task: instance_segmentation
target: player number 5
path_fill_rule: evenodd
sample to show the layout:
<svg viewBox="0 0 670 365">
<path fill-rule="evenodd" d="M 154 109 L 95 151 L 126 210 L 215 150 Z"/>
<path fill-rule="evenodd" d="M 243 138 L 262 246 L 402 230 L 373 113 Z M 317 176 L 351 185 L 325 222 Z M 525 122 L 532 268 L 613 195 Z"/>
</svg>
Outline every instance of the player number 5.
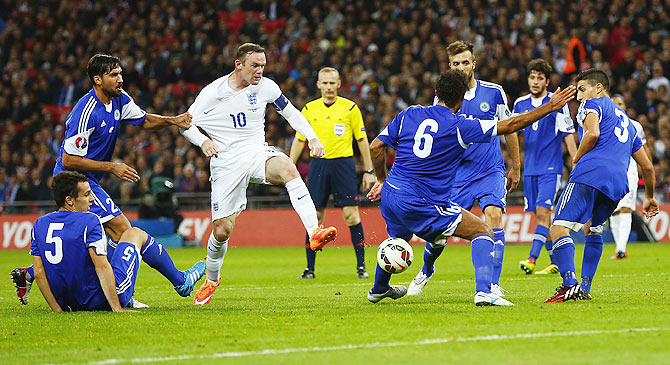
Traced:
<svg viewBox="0 0 670 365">
<path fill-rule="evenodd" d="M 54 251 L 45 251 L 45 258 L 52 264 L 57 264 L 62 261 L 63 257 L 62 239 L 59 237 L 53 235 L 54 231 L 58 231 L 64 229 L 64 223 L 50 223 L 48 229 L 46 240 L 46 243 L 54 243 Z"/>
<path fill-rule="evenodd" d="M 629 134 L 628 130 L 628 126 L 630 122 L 629 118 L 624 112 L 619 109 L 615 108 L 615 113 L 621 123 L 621 127 L 615 126 L 614 130 L 614 134 L 616 135 L 618 139 L 621 143 L 625 143 L 628 139 Z"/>
<path fill-rule="evenodd" d="M 425 158 L 429 156 L 432 150 L 433 142 L 433 136 L 425 131 L 429 128 L 431 133 L 437 133 L 438 129 L 438 124 L 435 120 L 431 119 L 426 119 L 421 122 L 414 137 L 415 142 L 413 146 L 413 151 L 416 156 L 420 158 Z"/>
</svg>

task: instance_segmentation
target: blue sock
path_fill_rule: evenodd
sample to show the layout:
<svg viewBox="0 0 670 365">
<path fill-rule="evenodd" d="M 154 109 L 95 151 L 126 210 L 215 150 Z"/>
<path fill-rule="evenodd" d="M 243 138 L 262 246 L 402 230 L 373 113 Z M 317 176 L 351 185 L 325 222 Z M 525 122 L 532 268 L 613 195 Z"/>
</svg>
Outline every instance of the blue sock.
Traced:
<svg viewBox="0 0 670 365">
<path fill-rule="evenodd" d="M 118 244 L 118 241 L 116 241 L 109 239 L 107 247 L 107 257 L 110 263 L 115 251 Z"/>
<path fill-rule="evenodd" d="M 493 229 L 494 235 L 493 239 L 494 243 L 493 252 L 494 252 L 493 261 L 492 284 L 499 284 L 499 280 L 501 275 L 504 254 L 505 244 L 505 238 L 504 229 L 499 229 L 495 228 L 497 229 Z"/>
<path fill-rule="evenodd" d="M 353 226 L 349 226 L 351 237 L 352 243 L 355 251 L 357 262 L 357 268 L 365 268 L 365 241 L 363 228 L 361 223 Z"/>
<path fill-rule="evenodd" d="M 429 277 L 433 275 L 434 271 L 434 264 L 436 260 L 442 253 L 445 247 L 446 246 L 438 246 L 426 241 L 424 253 L 424 263 L 422 268 L 422 272 Z"/>
<path fill-rule="evenodd" d="M 549 240 L 548 239 L 545 243 L 545 247 L 547 251 L 550 258 L 551 263 L 553 263 L 555 264 L 554 260 L 554 256 L 552 247 L 553 245 L 553 241 Z"/>
<path fill-rule="evenodd" d="M 147 240 L 142 249 L 141 256 L 142 254 L 142 260 L 151 267 L 158 271 L 172 283 L 175 287 L 183 285 L 185 281 L 185 277 L 182 271 L 179 271 L 175 266 L 167 251 L 163 247 L 160 243 L 157 241 L 149 234 Z"/>
<path fill-rule="evenodd" d="M 572 239 L 569 235 L 561 237 L 554 241 L 553 250 L 554 262 L 559 268 L 560 273 L 563 279 L 563 285 L 570 286 L 576 284 L 577 282 L 575 271 L 574 257 L 575 253 L 574 243 Z"/>
<path fill-rule="evenodd" d="M 31 265 L 26 268 L 27 273 L 26 276 L 26 281 L 30 282 L 32 283 L 34 279 L 34 270 L 33 265 Z"/>
<path fill-rule="evenodd" d="M 306 235 L 305 248 L 307 263 L 307 269 L 314 271 L 315 269 L 315 264 L 316 252 L 311 249 L 310 246 L 309 239 L 309 235 Z"/>
<path fill-rule="evenodd" d="M 534 237 L 529 255 L 531 258 L 537 259 L 541 253 L 541 249 L 546 242 L 546 240 L 548 233 L 548 227 L 540 225 L 537 225 L 535 231 Z"/>
<path fill-rule="evenodd" d="M 390 289 L 389 281 L 390 283 L 391 274 L 385 271 L 377 264 L 375 273 L 374 284 L 371 290 L 371 292 L 376 294 L 383 293 Z"/>
<path fill-rule="evenodd" d="M 598 234 L 594 234 L 585 236 L 585 245 L 582 266 L 582 281 L 581 286 L 584 290 L 591 291 L 591 283 L 594 277 L 603 249 L 603 242 L 602 235 Z"/>
<path fill-rule="evenodd" d="M 494 243 L 490 236 L 483 234 L 473 238 L 471 242 L 471 250 L 472 260 L 475 271 L 476 290 L 477 292 L 482 291 L 486 293 L 490 293 L 491 283 L 491 279 L 493 271 L 493 259 L 491 255 L 494 249 Z"/>
</svg>

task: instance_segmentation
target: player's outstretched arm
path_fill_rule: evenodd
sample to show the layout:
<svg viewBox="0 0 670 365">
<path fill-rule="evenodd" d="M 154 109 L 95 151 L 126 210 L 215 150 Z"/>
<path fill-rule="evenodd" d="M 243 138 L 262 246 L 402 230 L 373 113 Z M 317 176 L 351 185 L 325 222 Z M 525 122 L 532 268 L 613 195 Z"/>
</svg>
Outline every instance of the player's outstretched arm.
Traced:
<svg viewBox="0 0 670 365">
<path fill-rule="evenodd" d="M 544 117 L 552 112 L 559 110 L 573 98 L 576 93 L 576 89 L 574 86 L 570 86 L 563 90 L 557 89 L 548 102 L 539 107 L 525 113 L 519 114 L 510 118 L 497 123 L 497 135 L 501 135 L 516 132 L 530 125 L 534 122 Z"/>
<path fill-rule="evenodd" d="M 576 153 L 573 159 L 573 166 L 577 164 L 577 163 L 587 152 L 591 151 L 596 144 L 600 135 L 599 122 L 599 116 L 594 113 L 589 113 L 585 118 L 583 123 L 584 127 L 584 132 L 580 143 Z"/>
<path fill-rule="evenodd" d="M 186 129 L 182 128 L 179 129 L 180 132 L 188 141 L 197 146 L 200 147 L 203 153 L 207 157 L 218 157 L 219 149 L 217 145 L 210 139 L 205 135 L 194 125 Z"/>
<path fill-rule="evenodd" d="M 187 129 L 191 127 L 192 116 L 188 112 L 176 116 L 172 116 L 168 117 L 155 114 L 147 114 L 145 119 L 141 125 L 144 129 L 159 129 L 168 126 L 175 125 L 181 128 Z"/>
<path fill-rule="evenodd" d="M 654 197 L 656 180 L 653 166 L 647 155 L 647 151 L 643 148 L 639 148 L 632 156 L 641 168 L 645 185 L 645 198 L 643 204 L 643 209 L 645 217 L 650 218 L 658 214 L 659 210 L 658 203 Z"/>
<path fill-rule="evenodd" d="M 371 189 L 367 196 L 371 201 L 376 201 L 380 200 L 381 189 L 385 180 L 386 176 L 385 159 L 385 154 L 386 144 L 377 138 L 374 139 L 370 146 L 370 152 L 373 165 L 377 181 Z"/>
<path fill-rule="evenodd" d="M 140 177 L 136 170 L 124 163 L 116 163 L 104 161 L 98 161 L 79 156 L 63 153 L 62 160 L 63 167 L 69 170 L 76 171 L 87 171 L 111 173 L 119 178 L 132 183 L 139 181 Z"/>
<path fill-rule="evenodd" d="M 33 258 L 33 267 L 35 276 L 35 280 L 43 296 L 49 305 L 53 312 L 64 312 L 60 306 L 54 296 L 49 284 L 41 257 L 36 255 Z"/>
<path fill-rule="evenodd" d="M 124 309 L 120 304 L 118 296 L 116 292 L 116 284 L 114 274 L 106 255 L 98 255 L 94 249 L 95 248 L 89 248 L 89 253 L 94 265 L 96 273 L 100 282 L 104 294 L 113 312 L 135 312 L 133 311 Z"/>
<path fill-rule="evenodd" d="M 296 165 L 298 161 L 303 150 L 305 145 L 305 141 L 300 140 L 296 135 L 291 145 L 290 153 L 290 157 L 293 161 Z"/>
</svg>

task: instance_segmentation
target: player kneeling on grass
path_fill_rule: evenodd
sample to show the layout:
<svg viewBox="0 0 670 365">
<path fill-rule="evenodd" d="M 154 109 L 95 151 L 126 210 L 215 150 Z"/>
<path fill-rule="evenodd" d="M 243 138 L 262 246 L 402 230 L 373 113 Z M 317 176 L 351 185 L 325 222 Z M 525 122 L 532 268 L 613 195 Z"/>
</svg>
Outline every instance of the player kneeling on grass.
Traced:
<svg viewBox="0 0 670 365">
<path fill-rule="evenodd" d="M 75 311 L 111 310 L 115 312 L 125 312 L 127 308 L 133 306 L 132 297 L 141 259 L 150 264 L 159 259 L 164 250 L 157 248 L 158 244 L 143 231 L 137 228 L 131 228 L 123 233 L 110 262 L 107 258 L 107 239 L 98 215 L 88 212 L 94 198 L 86 176 L 80 173 L 67 171 L 57 174 L 53 181 L 53 194 L 59 210 L 38 218 L 31 233 L 31 255 L 33 255 L 34 278 L 48 304 L 54 312 Z M 203 270 L 191 273 L 194 284 L 204 273 L 204 263 L 200 262 L 195 266 L 202 266 Z"/>
<path fill-rule="evenodd" d="M 491 292 L 493 269 L 493 231 L 487 224 L 473 214 L 450 201 L 450 197 L 455 173 L 470 143 L 486 142 L 496 136 L 515 132 L 565 105 L 575 94 L 574 87 L 555 93 L 549 102 L 529 112 L 518 115 L 504 121 L 470 119 L 463 115 L 457 115 L 468 87 L 464 74 L 457 70 L 450 70 L 440 76 L 436 84 L 437 105 L 427 107 L 413 106 L 399 113 L 371 144 L 371 155 L 378 180 L 367 196 L 372 201 L 381 200 L 381 212 L 386 223 L 389 236 L 402 238 L 409 241 L 414 234 L 436 245 L 445 245 L 448 237 L 454 235 L 471 241 L 473 263 L 475 270 L 476 292 L 474 299 L 476 305 L 512 306 L 512 303 Z M 374 285 L 367 295 L 369 301 L 375 303 L 387 297 L 398 299 L 408 292 L 403 285 L 389 285 L 391 275 L 377 265 Z M 391 173 L 387 176 L 385 166 L 385 149 L 387 145 L 396 150 L 396 156 Z"/>
</svg>

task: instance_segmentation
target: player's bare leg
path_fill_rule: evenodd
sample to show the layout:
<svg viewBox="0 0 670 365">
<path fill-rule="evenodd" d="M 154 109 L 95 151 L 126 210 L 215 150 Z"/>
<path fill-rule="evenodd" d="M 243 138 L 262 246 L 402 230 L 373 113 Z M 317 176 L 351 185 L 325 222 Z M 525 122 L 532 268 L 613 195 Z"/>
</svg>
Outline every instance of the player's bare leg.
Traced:
<svg viewBox="0 0 670 365">
<path fill-rule="evenodd" d="M 280 184 L 285 185 L 294 209 L 299 216 L 306 230 L 310 235 L 310 246 L 312 250 L 320 250 L 329 242 L 335 239 L 337 231 L 334 227 L 330 227 L 324 228 L 318 225 L 318 221 L 317 212 L 308 190 L 291 159 L 285 155 L 280 156 L 273 156 L 266 161 L 266 180 L 273 184 Z"/>
</svg>

